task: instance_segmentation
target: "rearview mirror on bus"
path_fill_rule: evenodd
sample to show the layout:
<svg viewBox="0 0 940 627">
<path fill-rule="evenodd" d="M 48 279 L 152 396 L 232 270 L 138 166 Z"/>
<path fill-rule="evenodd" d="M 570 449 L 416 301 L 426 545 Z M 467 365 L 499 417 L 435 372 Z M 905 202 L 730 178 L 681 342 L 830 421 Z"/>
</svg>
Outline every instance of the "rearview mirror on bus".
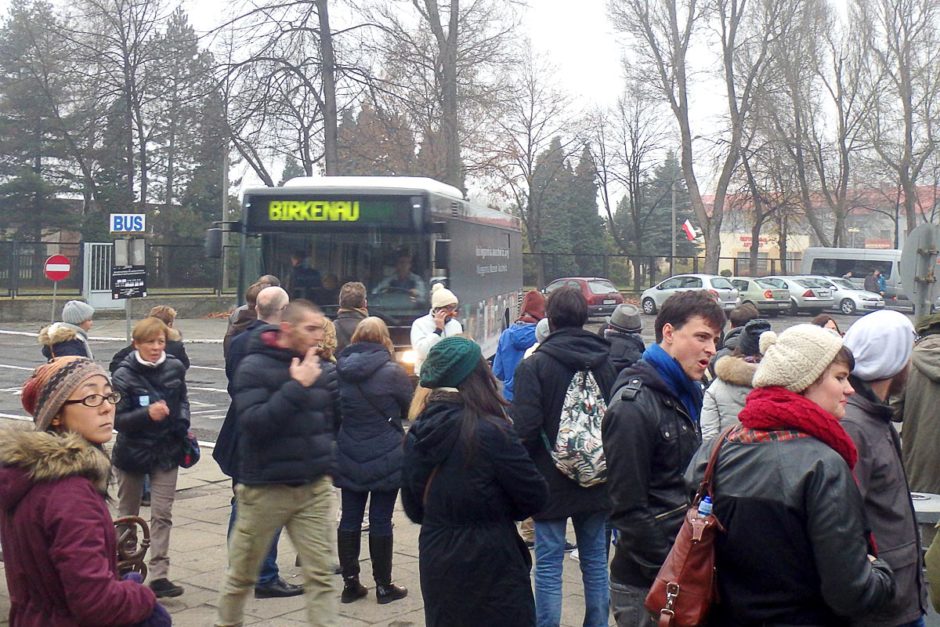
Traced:
<svg viewBox="0 0 940 627">
<path fill-rule="evenodd" d="M 205 241 L 205 253 L 207 258 L 217 259 L 222 257 L 222 229 L 217 227 L 207 229 Z"/>
<path fill-rule="evenodd" d="M 450 248 L 450 240 L 439 239 L 435 241 L 434 262 L 435 267 L 440 269 L 449 270 Z"/>
</svg>

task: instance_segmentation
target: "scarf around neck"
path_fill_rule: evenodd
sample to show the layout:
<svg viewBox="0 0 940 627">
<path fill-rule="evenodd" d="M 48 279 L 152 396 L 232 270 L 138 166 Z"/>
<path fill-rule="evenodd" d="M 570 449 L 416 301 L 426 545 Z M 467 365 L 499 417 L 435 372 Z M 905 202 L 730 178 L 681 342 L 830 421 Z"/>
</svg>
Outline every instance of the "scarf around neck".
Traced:
<svg viewBox="0 0 940 627">
<path fill-rule="evenodd" d="M 155 362 L 150 362 L 142 358 L 139 351 L 135 350 L 134 353 L 137 362 L 141 365 L 150 368 L 155 368 L 165 362 L 167 357 L 166 352 L 162 352 L 160 358 Z"/>
<path fill-rule="evenodd" d="M 742 425 L 751 429 L 766 431 L 790 429 L 804 433 L 823 442 L 840 455 L 853 471 L 859 456 L 854 443 L 837 418 L 803 396 L 780 387 L 755 388 L 747 397 L 746 404 L 739 414 L 739 419 Z"/>
<path fill-rule="evenodd" d="M 649 346 L 642 355 L 642 359 L 653 367 L 661 377 L 676 397 L 680 400 L 694 422 L 699 422 L 704 396 L 703 389 L 699 382 L 694 381 L 687 376 L 677 361 L 672 357 L 658 344 L 653 343 Z"/>
</svg>

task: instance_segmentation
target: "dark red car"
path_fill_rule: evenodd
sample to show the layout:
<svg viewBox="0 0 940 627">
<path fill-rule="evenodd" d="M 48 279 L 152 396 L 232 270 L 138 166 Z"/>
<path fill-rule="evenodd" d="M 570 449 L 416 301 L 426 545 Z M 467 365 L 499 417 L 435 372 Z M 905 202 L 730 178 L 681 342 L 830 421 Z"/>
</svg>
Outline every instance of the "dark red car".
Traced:
<svg viewBox="0 0 940 627">
<path fill-rule="evenodd" d="M 544 290 L 546 297 L 562 286 L 569 286 L 579 288 L 586 299 L 589 307 L 589 315 L 593 317 L 610 315 L 616 306 L 624 302 L 623 297 L 611 281 L 605 278 L 593 277 L 564 277 L 552 281 Z"/>
</svg>

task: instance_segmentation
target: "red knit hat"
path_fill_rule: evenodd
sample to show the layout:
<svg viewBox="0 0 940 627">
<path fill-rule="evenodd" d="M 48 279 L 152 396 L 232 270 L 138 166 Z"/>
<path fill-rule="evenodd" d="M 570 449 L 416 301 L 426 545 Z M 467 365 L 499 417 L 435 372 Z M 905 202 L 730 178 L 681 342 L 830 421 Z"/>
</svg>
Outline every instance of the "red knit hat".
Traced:
<svg viewBox="0 0 940 627">
<path fill-rule="evenodd" d="M 531 290 L 524 295 L 520 311 L 520 320 L 533 323 L 537 322 L 545 317 L 545 298 L 538 290 Z"/>
</svg>

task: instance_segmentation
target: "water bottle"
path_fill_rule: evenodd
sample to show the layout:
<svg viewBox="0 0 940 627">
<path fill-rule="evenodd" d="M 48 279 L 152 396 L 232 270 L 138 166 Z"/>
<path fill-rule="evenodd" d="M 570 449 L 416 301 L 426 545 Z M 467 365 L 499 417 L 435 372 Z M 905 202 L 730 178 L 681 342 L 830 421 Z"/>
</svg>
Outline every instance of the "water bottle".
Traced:
<svg viewBox="0 0 940 627">
<path fill-rule="evenodd" d="M 698 518 L 706 518 L 712 514 L 713 506 L 712 500 L 710 496 L 706 495 L 701 500 L 698 507 Z"/>
</svg>

